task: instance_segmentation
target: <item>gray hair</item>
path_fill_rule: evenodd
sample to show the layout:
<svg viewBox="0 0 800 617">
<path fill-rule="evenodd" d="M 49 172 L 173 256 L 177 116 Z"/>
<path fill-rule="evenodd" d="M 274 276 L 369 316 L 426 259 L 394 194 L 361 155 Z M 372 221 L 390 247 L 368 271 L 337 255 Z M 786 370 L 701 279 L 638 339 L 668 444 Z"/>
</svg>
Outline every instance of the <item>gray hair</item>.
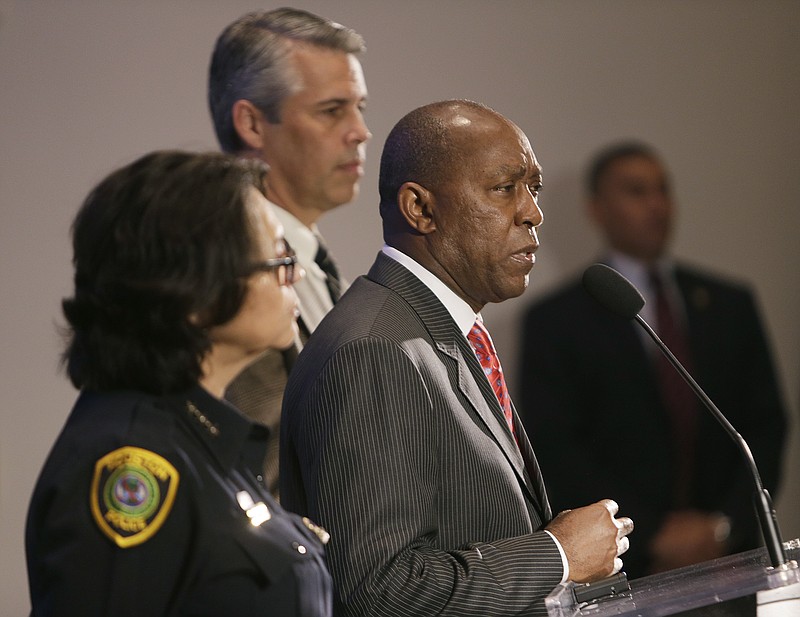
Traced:
<svg viewBox="0 0 800 617">
<path fill-rule="evenodd" d="M 208 100 L 215 131 L 221 147 L 226 152 L 239 152 L 245 147 L 233 125 L 232 106 L 238 100 L 244 99 L 252 102 L 271 123 L 280 123 L 280 105 L 292 92 L 293 83 L 288 58 L 294 42 L 309 44 L 323 48 L 356 54 L 365 51 L 364 39 L 353 30 L 303 10 L 288 8 L 282 8 L 269 11 L 259 11 L 246 14 L 228 26 L 217 39 L 209 69 Z"/>
</svg>

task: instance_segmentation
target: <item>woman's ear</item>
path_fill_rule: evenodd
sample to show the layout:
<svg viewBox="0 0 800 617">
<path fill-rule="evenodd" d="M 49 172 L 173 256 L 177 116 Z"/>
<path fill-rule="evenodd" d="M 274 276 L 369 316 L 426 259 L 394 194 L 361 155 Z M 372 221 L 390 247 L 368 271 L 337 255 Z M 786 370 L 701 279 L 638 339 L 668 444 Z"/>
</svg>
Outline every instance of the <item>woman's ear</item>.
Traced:
<svg viewBox="0 0 800 617">
<path fill-rule="evenodd" d="M 436 231 L 435 214 L 435 198 L 432 192 L 416 182 L 405 182 L 398 191 L 397 200 L 399 213 L 410 227 L 421 234 L 427 234 Z"/>
</svg>

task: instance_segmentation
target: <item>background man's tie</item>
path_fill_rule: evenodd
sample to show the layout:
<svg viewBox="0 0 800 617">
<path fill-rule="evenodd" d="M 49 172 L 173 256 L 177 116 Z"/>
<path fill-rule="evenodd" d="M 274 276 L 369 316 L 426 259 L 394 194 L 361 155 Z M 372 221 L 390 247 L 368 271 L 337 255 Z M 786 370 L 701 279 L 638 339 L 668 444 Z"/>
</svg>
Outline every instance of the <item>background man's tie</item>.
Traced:
<svg viewBox="0 0 800 617">
<path fill-rule="evenodd" d="M 656 368 L 663 401 L 669 414 L 676 445 L 675 459 L 676 471 L 675 506 L 687 505 L 690 496 L 695 453 L 695 447 L 697 400 L 693 392 L 663 354 L 658 352 L 656 360 Z M 692 361 L 688 338 L 669 301 L 662 278 L 657 271 L 651 271 L 650 282 L 656 298 L 657 334 L 689 372 L 692 373 Z"/>
</svg>

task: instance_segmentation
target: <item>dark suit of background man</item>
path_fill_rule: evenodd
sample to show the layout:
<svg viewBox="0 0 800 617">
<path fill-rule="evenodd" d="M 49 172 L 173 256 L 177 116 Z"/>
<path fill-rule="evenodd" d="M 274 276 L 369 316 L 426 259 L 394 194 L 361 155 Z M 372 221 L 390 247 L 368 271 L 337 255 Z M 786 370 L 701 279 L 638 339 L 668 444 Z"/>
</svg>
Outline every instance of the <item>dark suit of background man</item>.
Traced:
<svg viewBox="0 0 800 617">
<path fill-rule="evenodd" d="M 229 25 L 219 37 L 211 60 L 209 78 L 209 103 L 216 133 L 223 151 L 260 158 L 270 166 L 266 195 L 274 203 L 286 237 L 307 275 L 294 287 L 298 297 L 300 337 L 304 341 L 339 297 L 342 283 L 317 228 L 317 221 L 327 212 L 356 198 L 363 169 L 366 142 L 370 137 L 363 115 L 367 94 L 362 68 L 356 56 L 365 49 L 362 37 L 350 29 L 299 9 L 284 8 L 247 14 Z M 277 493 L 280 407 L 287 376 L 298 350 L 284 352 L 271 351 L 243 372 L 231 385 L 226 395 L 238 408 L 271 429 L 265 464 L 265 482 L 270 490 Z"/>
<path fill-rule="evenodd" d="M 522 418 L 534 444 L 555 506 L 565 508 L 611 493 L 627 507 L 637 526 L 632 547 L 625 560 L 630 577 L 670 569 L 755 547 L 760 539 L 752 503 L 753 487 L 736 446 L 712 416 L 700 404 L 636 324 L 613 315 L 593 301 L 575 281 L 533 306 L 525 317 L 520 380 Z M 785 437 L 785 414 L 765 335 L 752 294 L 744 288 L 675 261 L 666 253 L 675 214 L 669 179 L 659 156 L 645 144 L 627 143 L 610 146 L 590 165 L 588 211 L 609 244 L 603 261 L 618 270 L 642 291 L 647 303 L 642 313 L 751 446 L 765 485 L 774 496 L 778 484 Z"/>
<path fill-rule="evenodd" d="M 341 615 L 459 615 L 545 615 L 543 597 L 567 575 L 577 581 L 599 578 L 622 566 L 618 556 L 626 549 L 632 522 L 626 518 L 614 519 L 616 504 L 609 499 L 551 519 L 551 511 L 533 451 L 510 402 L 505 411 L 488 380 L 468 339 L 484 305 L 520 295 L 526 287 L 538 245 L 536 230 L 543 218 L 536 202 L 542 174 L 527 138 L 516 125 L 484 106 L 466 101 L 448 101 L 419 108 L 402 119 L 388 137 L 381 160 L 380 193 L 385 245 L 367 276 L 358 279 L 310 338 L 288 381 L 282 420 L 281 493 L 287 507 L 313 518 L 331 531 L 328 560 L 335 586 L 335 612 Z"/>
</svg>

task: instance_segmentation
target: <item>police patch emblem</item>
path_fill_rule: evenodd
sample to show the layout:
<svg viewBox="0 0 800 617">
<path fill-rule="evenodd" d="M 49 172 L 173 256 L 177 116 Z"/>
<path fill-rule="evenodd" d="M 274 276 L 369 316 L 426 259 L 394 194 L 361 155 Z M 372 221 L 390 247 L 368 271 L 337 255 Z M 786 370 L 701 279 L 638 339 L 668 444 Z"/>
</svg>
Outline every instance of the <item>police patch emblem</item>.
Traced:
<svg viewBox="0 0 800 617">
<path fill-rule="evenodd" d="M 121 548 L 127 548 L 143 543 L 156 533 L 168 516 L 174 501 L 179 481 L 179 475 L 175 468 L 164 458 L 148 450 L 129 446 L 116 449 L 96 462 L 90 496 L 90 505 L 93 518 L 101 531 Z"/>
</svg>

